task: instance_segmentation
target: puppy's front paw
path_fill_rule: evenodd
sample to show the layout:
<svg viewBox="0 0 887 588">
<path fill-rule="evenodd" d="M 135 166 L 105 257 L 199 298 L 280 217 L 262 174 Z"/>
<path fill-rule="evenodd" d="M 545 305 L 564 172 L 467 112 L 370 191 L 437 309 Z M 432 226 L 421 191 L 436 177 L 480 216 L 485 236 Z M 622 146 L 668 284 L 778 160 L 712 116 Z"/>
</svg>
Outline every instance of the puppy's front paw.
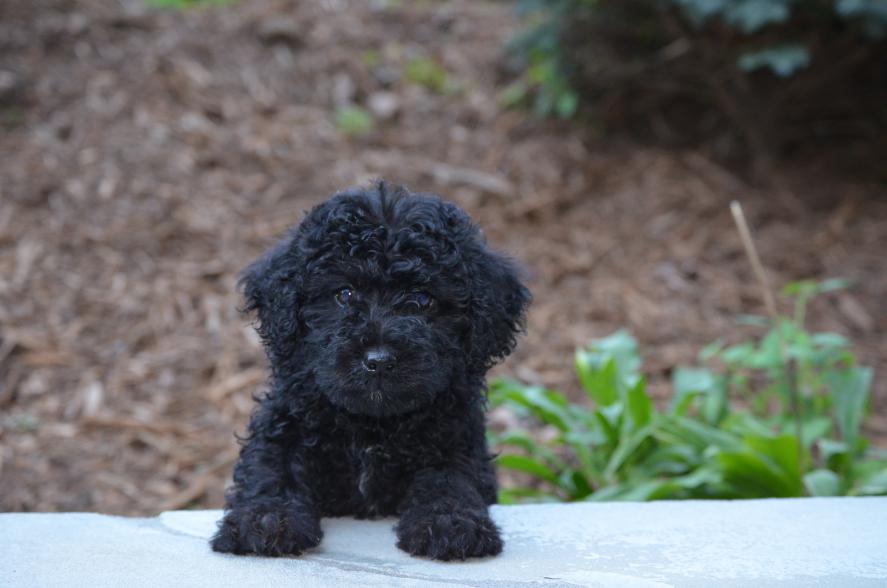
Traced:
<svg viewBox="0 0 887 588">
<path fill-rule="evenodd" d="M 266 508 L 243 508 L 227 512 L 216 534 L 210 541 L 213 551 L 238 554 L 254 554 L 274 557 L 288 555 L 298 555 L 307 549 L 317 546 L 321 542 L 322 534 L 318 518 L 306 513 L 288 511 L 281 507 L 272 509 Z"/>
<path fill-rule="evenodd" d="M 408 512 L 404 514 L 397 526 L 398 547 L 412 555 L 418 555 L 446 561 L 455 559 L 462 560 L 469 558 L 491 556 L 499 554 L 503 547 L 498 528 L 485 511 L 456 510 L 444 513 L 430 511 Z"/>
</svg>

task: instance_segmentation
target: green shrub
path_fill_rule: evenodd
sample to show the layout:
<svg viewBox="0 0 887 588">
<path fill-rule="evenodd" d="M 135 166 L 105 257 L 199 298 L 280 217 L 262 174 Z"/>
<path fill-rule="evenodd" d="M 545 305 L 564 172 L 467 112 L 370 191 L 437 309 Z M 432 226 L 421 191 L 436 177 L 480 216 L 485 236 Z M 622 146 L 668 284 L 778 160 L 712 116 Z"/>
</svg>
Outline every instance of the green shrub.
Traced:
<svg viewBox="0 0 887 588">
<path fill-rule="evenodd" d="M 540 116 L 558 115 L 563 118 L 572 117 L 577 111 L 579 100 L 572 77 L 572 69 L 568 64 L 563 49 L 566 23 L 570 18 L 586 13 L 593 3 L 587 0 L 518 0 L 516 4 L 519 15 L 529 22 L 528 29 L 511 41 L 508 47 L 513 67 L 522 70 L 522 75 L 504 89 L 499 98 L 505 106 L 530 105 L 535 113 Z"/>
<path fill-rule="evenodd" d="M 797 25 L 792 36 L 785 28 L 786 38 L 779 35 L 758 37 L 748 46 L 730 46 L 725 38 L 723 44 L 735 58 L 734 63 L 745 71 L 768 68 L 779 76 L 787 77 L 810 63 L 813 40 L 802 39 L 812 30 L 820 36 L 828 36 L 836 25 L 845 30 L 854 31 L 861 38 L 877 41 L 887 37 L 887 4 L 881 0 L 633 0 L 617 2 L 605 0 L 517 0 L 518 13 L 530 20 L 530 28 L 512 42 L 512 47 L 520 53 L 529 70 L 540 67 L 549 71 L 541 75 L 528 72 L 528 79 L 539 87 L 540 92 L 560 94 L 569 83 L 566 79 L 573 70 L 566 61 L 570 60 L 568 43 L 581 43 L 582 39 L 569 39 L 570 27 L 576 23 L 591 22 L 627 29 L 621 39 L 631 38 L 637 50 L 662 48 L 661 43 L 670 40 L 663 18 L 668 14 L 678 15 L 698 31 L 715 23 L 751 39 L 769 27 Z"/>
<path fill-rule="evenodd" d="M 811 146 L 810 138 L 878 139 L 887 127 L 887 80 L 882 65 L 887 43 L 887 3 L 882 0 L 517 0 L 518 9 L 528 28 L 509 44 L 512 65 L 522 73 L 502 92 L 501 100 L 508 105 L 525 104 L 541 115 L 573 116 L 583 105 L 599 124 L 634 129 L 674 143 L 689 144 L 718 139 L 727 131 L 750 151 L 770 155 Z"/>
<path fill-rule="evenodd" d="M 803 323 L 807 301 L 817 293 L 843 286 L 840 281 L 804 282 L 791 285 L 783 293 L 795 297 L 795 315 L 782 318 L 758 341 L 729 346 L 718 343 L 704 348 L 699 358 L 713 367 L 674 370 L 672 399 L 666 410 L 658 410 L 647 392 L 636 341 L 623 330 L 576 351 L 576 374 L 592 406 L 570 402 L 559 392 L 504 379 L 491 383 L 490 401 L 552 430 L 552 435 L 535 435 L 528 430 L 511 430 L 489 436 L 500 452 L 498 467 L 521 472 L 534 481 L 526 486 L 502 488 L 499 499 L 506 503 L 524 500 L 643 500 L 701 498 L 748 498 L 887 494 L 887 451 L 870 448 L 860 429 L 867 410 L 873 371 L 858 365 L 845 338 L 832 333 L 807 333 Z"/>
</svg>

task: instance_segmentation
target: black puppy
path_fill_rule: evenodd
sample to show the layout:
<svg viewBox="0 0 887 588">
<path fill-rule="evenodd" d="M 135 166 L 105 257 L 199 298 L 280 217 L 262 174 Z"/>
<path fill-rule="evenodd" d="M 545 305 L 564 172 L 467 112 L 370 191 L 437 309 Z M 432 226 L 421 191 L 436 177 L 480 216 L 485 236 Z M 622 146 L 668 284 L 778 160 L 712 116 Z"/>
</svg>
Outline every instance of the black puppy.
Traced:
<svg viewBox="0 0 887 588">
<path fill-rule="evenodd" d="M 433 195 L 413 193 L 381 183 L 372 189 L 341 192 L 312 210 L 299 226 L 246 271 L 242 279 L 248 310 L 257 310 L 258 326 L 271 366 L 270 390 L 254 411 L 226 501 L 226 513 L 212 542 L 214 551 L 275 556 L 299 554 L 321 541 L 320 517 L 351 515 L 359 517 L 399 516 L 397 546 L 411 554 L 446 560 L 497 555 L 503 543 L 487 509 L 496 500 L 497 486 L 484 434 L 485 372 L 513 349 L 530 297 L 509 261 L 486 247 L 478 229 L 461 209 Z"/>
</svg>

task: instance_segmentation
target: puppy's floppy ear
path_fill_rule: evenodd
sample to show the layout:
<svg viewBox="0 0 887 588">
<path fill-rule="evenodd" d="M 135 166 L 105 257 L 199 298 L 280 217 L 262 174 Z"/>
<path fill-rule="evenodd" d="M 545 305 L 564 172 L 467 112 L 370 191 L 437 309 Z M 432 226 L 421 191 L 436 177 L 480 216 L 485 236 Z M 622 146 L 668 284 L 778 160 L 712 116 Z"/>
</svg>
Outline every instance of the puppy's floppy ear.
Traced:
<svg viewBox="0 0 887 588">
<path fill-rule="evenodd" d="M 299 253 L 296 231 L 292 231 L 258 259 L 244 270 L 239 280 L 245 299 L 244 312 L 256 311 L 258 321 L 257 330 L 270 356 L 287 357 L 297 339 L 300 329 L 299 312 L 303 282 L 303 273 L 304 263 Z"/>
<path fill-rule="evenodd" d="M 531 300 L 530 292 L 519 280 L 517 270 L 511 261 L 483 246 L 475 259 L 472 280 L 472 289 L 470 343 L 472 367 L 485 370 L 506 357 L 515 347 L 517 334 L 523 329 L 526 310 Z"/>
<path fill-rule="evenodd" d="M 460 210 L 455 217 L 451 215 L 448 224 L 460 228 L 463 236 L 468 238 L 463 250 L 467 265 L 471 292 L 469 337 L 470 369 L 477 371 L 485 371 L 512 352 L 516 344 L 516 336 L 523 329 L 526 311 L 532 298 L 528 289 L 521 283 L 518 270 L 512 261 L 488 248 L 477 228 L 473 226 L 465 213 Z"/>
</svg>

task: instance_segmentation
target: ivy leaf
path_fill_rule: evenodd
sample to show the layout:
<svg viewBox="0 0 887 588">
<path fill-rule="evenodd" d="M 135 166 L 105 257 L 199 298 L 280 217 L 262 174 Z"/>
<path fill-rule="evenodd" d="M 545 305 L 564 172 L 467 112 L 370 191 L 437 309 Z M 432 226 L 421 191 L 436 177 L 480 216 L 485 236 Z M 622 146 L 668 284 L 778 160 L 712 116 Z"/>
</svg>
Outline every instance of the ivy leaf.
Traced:
<svg viewBox="0 0 887 588">
<path fill-rule="evenodd" d="M 810 62 L 810 54 L 805 46 L 797 44 L 789 44 L 745 53 L 740 57 L 738 63 L 739 67 L 745 71 L 753 71 L 764 68 L 768 68 L 781 78 L 789 77 L 799 70 L 808 66 Z"/>
<path fill-rule="evenodd" d="M 840 479 L 835 473 L 830 470 L 824 469 L 819 469 L 808 473 L 803 478 L 804 484 L 810 495 L 815 497 L 828 496 L 837 496 L 841 495 L 841 483 Z"/>
<path fill-rule="evenodd" d="M 738 0 L 727 5 L 724 10 L 724 20 L 728 23 L 738 27 L 743 32 L 748 34 L 753 33 L 768 25 L 785 22 L 790 16 L 789 0 Z"/>
</svg>

